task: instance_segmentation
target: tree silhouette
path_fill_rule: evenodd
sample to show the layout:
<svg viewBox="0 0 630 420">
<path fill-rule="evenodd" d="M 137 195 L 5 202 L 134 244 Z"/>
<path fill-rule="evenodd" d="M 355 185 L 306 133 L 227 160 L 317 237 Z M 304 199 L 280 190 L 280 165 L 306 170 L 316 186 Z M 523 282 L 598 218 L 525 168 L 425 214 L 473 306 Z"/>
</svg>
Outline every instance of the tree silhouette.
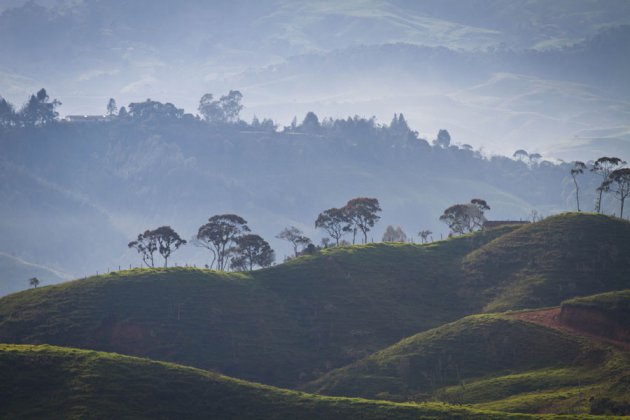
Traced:
<svg viewBox="0 0 630 420">
<path fill-rule="evenodd" d="M 598 195 L 596 199 L 596 204 L 595 209 L 597 213 L 601 213 L 602 202 L 602 198 L 603 194 L 606 190 L 606 185 L 605 185 L 609 178 L 610 173 L 617 168 L 617 167 L 626 163 L 619 158 L 615 157 L 608 157 L 604 156 L 597 159 L 590 171 L 599 175 L 603 179 L 600 185 L 597 189 Z"/>
<path fill-rule="evenodd" d="M 337 246 L 339 246 L 340 238 L 350 230 L 350 222 L 347 215 L 343 209 L 336 208 L 332 208 L 321 212 L 315 222 L 315 227 L 323 229 L 329 234 L 329 236 L 335 240 Z"/>
<path fill-rule="evenodd" d="M 297 257 L 299 253 L 298 248 L 301 247 L 302 249 L 309 245 L 312 241 L 307 237 L 305 236 L 301 230 L 294 226 L 292 226 L 282 230 L 275 238 L 287 240 L 292 244 L 294 251 L 295 256 Z"/>
<path fill-rule="evenodd" d="M 429 230 L 423 230 L 418 233 L 419 237 L 420 235 L 421 241 L 422 243 L 426 243 L 428 242 L 428 238 L 432 235 L 433 232 Z"/>
<path fill-rule="evenodd" d="M 456 204 L 446 209 L 439 219 L 441 221 L 447 224 L 453 233 L 462 234 L 469 233 L 482 228 L 486 220 L 484 213 L 486 210 L 490 210 L 490 208 L 485 200 L 479 199 L 473 199 L 469 204 Z"/>
<path fill-rule="evenodd" d="M 49 97 L 45 89 L 41 88 L 35 95 L 31 95 L 29 100 L 20 111 L 18 115 L 20 120 L 23 125 L 30 126 L 45 125 L 55 121 L 59 115 L 55 108 L 62 104 L 57 100 L 49 101 Z"/>
<path fill-rule="evenodd" d="M 143 233 L 139 234 L 136 240 L 129 242 L 128 247 L 136 249 L 141 256 L 143 261 L 147 267 L 154 268 L 154 254 L 158 249 L 157 240 L 152 230 L 147 230 Z"/>
<path fill-rule="evenodd" d="M 610 173 L 608 178 L 603 187 L 607 191 L 612 191 L 620 202 L 620 218 L 623 218 L 624 204 L 625 200 L 630 194 L 630 168 L 621 168 L 615 170 Z"/>
<path fill-rule="evenodd" d="M 114 116 L 117 112 L 118 109 L 117 106 L 115 99 L 111 98 L 110 98 L 107 105 L 107 115 L 111 117 L 112 116 Z"/>
<path fill-rule="evenodd" d="M 236 238 L 236 246 L 230 251 L 233 255 L 231 262 L 231 268 L 235 270 L 245 270 L 252 271 L 254 266 L 269 267 L 275 259 L 275 254 L 268 243 L 261 237 L 255 234 L 247 234 Z"/>
<path fill-rule="evenodd" d="M 29 285 L 34 288 L 37 288 L 39 285 L 40 284 L 40 280 L 36 277 L 33 277 L 29 279 Z"/>
<path fill-rule="evenodd" d="M 246 220 L 239 216 L 234 214 L 224 214 L 212 216 L 207 223 L 199 228 L 197 236 L 197 243 L 211 251 L 213 254 L 212 268 L 216 257 L 217 269 L 222 271 L 226 269 L 230 248 L 241 235 L 250 231 Z"/>
<path fill-rule="evenodd" d="M 168 267 L 168 259 L 173 251 L 177 250 L 180 246 L 184 245 L 188 242 L 183 239 L 169 226 L 162 226 L 151 232 L 157 241 L 158 250 L 164 259 L 164 267 Z"/>
<path fill-rule="evenodd" d="M 345 213 L 352 226 L 353 232 L 353 245 L 355 242 L 355 235 L 358 228 L 364 235 L 364 243 L 367 243 L 367 233 L 381 217 L 376 214 L 381 211 L 381 210 L 378 200 L 374 198 L 359 197 L 349 201 L 344 208 Z"/>
<path fill-rule="evenodd" d="M 579 193 L 579 185 L 577 181 L 577 175 L 583 174 L 584 170 L 586 169 L 586 165 L 582 162 L 581 161 L 578 161 L 574 162 L 574 167 L 572 168 L 570 172 L 573 179 L 575 185 L 576 195 L 577 211 L 580 212 Z"/>
</svg>

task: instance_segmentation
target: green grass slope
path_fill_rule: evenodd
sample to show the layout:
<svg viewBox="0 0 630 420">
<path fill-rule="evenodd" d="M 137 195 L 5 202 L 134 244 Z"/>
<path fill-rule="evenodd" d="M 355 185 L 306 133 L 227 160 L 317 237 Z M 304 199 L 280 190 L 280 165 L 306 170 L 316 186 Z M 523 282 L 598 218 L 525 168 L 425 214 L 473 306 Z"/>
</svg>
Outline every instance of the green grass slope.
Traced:
<svg viewBox="0 0 630 420">
<path fill-rule="evenodd" d="M 420 405 L 317 396 L 251 383 L 188 367 L 107 353 L 49 346 L 0 345 L 0 369 L 2 376 L 0 383 L 0 418 L 74 418 L 193 419 L 197 418 L 238 419 L 423 419 L 451 418 L 482 419 L 495 419 L 506 418 L 506 414 L 434 403 Z M 510 418 L 528 418 L 520 414 Z"/>
<path fill-rule="evenodd" d="M 282 386 L 291 386 L 311 380 L 328 370 L 345 365 L 412 334 L 456 319 L 479 310 L 483 302 L 459 299 L 455 293 L 461 274 L 459 267 L 463 257 L 477 247 L 513 229 L 505 229 L 425 245 L 403 244 L 374 244 L 325 250 L 315 255 L 302 257 L 273 268 L 245 274 L 181 268 L 125 271 L 14 294 L 0 299 L 0 342 L 59 345 L 115 352 L 180 363 L 206 369 L 213 369 L 232 376 Z"/>
<path fill-rule="evenodd" d="M 466 257 L 463 263 L 464 279 L 460 293 L 466 296 L 477 296 L 481 291 L 486 301 L 485 311 L 492 312 L 514 309 L 532 308 L 558 305 L 562 301 L 574 297 L 630 288 L 630 222 L 602 215 L 568 213 L 547 218 L 543 221 L 522 227 L 479 248 Z"/>
<path fill-rule="evenodd" d="M 302 388 L 307 391 L 333 395 L 356 396 L 397 400 L 438 400 L 504 411 L 539 413 L 549 412 L 586 414 L 597 411 L 592 404 L 605 398 L 612 398 L 619 407 L 630 402 L 627 391 L 630 383 L 630 354 L 535 324 L 494 314 L 471 316 L 447 325 L 415 335 L 346 367 L 332 371 Z"/>
</svg>

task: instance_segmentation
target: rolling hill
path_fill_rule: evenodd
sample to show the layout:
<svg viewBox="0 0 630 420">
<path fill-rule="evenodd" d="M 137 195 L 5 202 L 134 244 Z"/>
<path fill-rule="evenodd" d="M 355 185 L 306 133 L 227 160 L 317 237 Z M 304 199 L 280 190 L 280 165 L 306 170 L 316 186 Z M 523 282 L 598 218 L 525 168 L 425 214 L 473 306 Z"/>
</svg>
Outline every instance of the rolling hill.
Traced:
<svg viewBox="0 0 630 420">
<path fill-rule="evenodd" d="M 0 342 L 46 344 L 94 349 L 147 357 L 217 370 L 231 376 L 284 386 L 293 386 L 312 379 L 333 368 L 342 366 L 419 331 L 443 324 L 480 309 L 481 302 L 459 300 L 455 293 L 460 274 L 459 262 L 471 250 L 515 228 L 510 226 L 495 231 L 426 245 L 402 244 L 376 244 L 328 249 L 314 255 L 301 257 L 273 268 L 247 273 L 224 273 L 190 268 L 138 269 L 113 273 L 14 294 L 0 300 Z"/>
<path fill-rule="evenodd" d="M 331 372 L 302 388 L 309 391 L 331 395 L 357 396 L 404 401 L 438 400 L 510 412 L 598 413 L 598 405 L 605 399 L 616 407 L 629 407 L 630 354 L 614 346 L 504 315 L 487 314 L 473 316 L 415 335 L 349 366 Z"/>
<path fill-rule="evenodd" d="M 424 245 L 386 243 L 328 249 L 272 268 L 248 273 L 224 273 L 186 268 L 123 271 L 19 293 L 0 299 L 0 341 L 10 343 L 49 344 L 109 351 L 180 363 L 206 369 L 212 369 L 234 377 L 292 388 L 313 380 L 328 371 L 351 363 L 409 336 L 466 316 L 495 308 L 514 309 L 558 305 L 564 299 L 628 287 L 630 264 L 626 250 L 630 223 L 609 217 L 584 214 L 565 214 L 523 227 L 514 225 Z"/>
<path fill-rule="evenodd" d="M 90 418 L 179 419 L 183 418 L 258 419 L 309 419 L 332 418 L 357 419 L 385 419 L 394 417 L 402 419 L 435 418 L 505 419 L 504 414 L 438 404 L 395 404 L 382 401 L 322 397 L 251 383 L 188 367 L 107 353 L 49 346 L 21 346 L 0 344 L 0 369 L 3 373 L 3 379 L 0 383 L 0 418 Z M 529 418 L 521 415 L 513 418 Z"/>
<path fill-rule="evenodd" d="M 462 265 L 464 276 L 461 293 L 474 296 L 481 292 L 486 296 L 485 312 L 491 312 L 559 305 L 564 299 L 629 288 L 630 282 L 630 222 L 602 215 L 573 213 L 566 213 L 526 226 L 501 237 L 483 246 L 466 256 Z"/>
</svg>

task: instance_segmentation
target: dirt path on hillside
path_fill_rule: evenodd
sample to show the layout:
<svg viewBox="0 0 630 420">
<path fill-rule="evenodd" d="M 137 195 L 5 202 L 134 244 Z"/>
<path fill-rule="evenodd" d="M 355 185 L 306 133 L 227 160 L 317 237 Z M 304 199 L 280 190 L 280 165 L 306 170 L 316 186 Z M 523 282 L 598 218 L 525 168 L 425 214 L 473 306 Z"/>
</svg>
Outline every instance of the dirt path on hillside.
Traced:
<svg viewBox="0 0 630 420">
<path fill-rule="evenodd" d="M 582 330 L 578 328 L 564 324 L 559 320 L 560 306 L 552 308 L 528 311 L 508 314 L 509 317 L 533 322 L 547 327 L 556 329 L 570 334 L 582 336 L 598 342 L 603 342 L 614 345 L 623 349 L 626 351 L 630 351 L 630 343 L 613 339 L 603 336 L 594 334 L 590 332 Z"/>
</svg>

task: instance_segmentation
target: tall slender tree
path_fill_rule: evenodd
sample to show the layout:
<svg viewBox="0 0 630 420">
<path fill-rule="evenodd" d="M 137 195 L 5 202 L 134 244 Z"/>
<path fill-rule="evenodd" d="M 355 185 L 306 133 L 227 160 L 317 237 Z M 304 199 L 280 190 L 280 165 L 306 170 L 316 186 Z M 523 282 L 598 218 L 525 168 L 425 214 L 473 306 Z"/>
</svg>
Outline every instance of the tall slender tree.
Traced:
<svg viewBox="0 0 630 420">
<path fill-rule="evenodd" d="M 596 200 L 595 209 L 597 213 L 601 213 L 603 193 L 606 191 L 606 184 L 609 178 L 610 173 L 627 162 L 617 157 L 608 157 L 604 156 L 596 160 L 591 169 L 591 171 L 599 175 L 602 179 L 602 181 L 597 189 L 598 194 Z"/>
<path fill-rule="evenodd" d="M 623 218 L 624 206 L 625 200 L 630 194 L 630 168 L 620 168 L 611 172 L 604 186 L 605 190 L 613 192 L 620 202 L 620 218 Z"/>
<path fill-rule="evenodd" d="M 577 176 L 583 173 L 586 168 L 586 166 L 583 162 L 579 161 L 575 161 L 574 164 L 573 168 L 571 169 L 570 173 L 573 179 L 575 185 L 576 197 L 577 211 L 580 212 L 579 189 L 579 185 L 577 181 Z"/>
</svg>

